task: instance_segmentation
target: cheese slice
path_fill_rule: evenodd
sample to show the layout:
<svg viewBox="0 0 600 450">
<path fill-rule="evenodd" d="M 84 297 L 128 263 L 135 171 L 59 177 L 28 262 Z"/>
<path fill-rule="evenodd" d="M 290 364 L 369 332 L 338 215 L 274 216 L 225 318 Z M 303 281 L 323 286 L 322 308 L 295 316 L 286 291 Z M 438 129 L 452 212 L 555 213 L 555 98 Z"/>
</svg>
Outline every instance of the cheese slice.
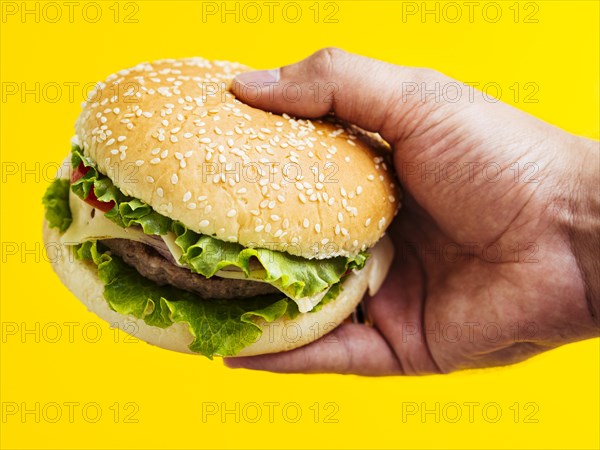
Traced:
<svg viewBox="0 0 600 450">
<path fill-rule="evenodd" d="M 72 218 L 72 223 L 66 231 L 61 237 L 61 242 L 65 245 L 75 245 L 90 240 L 94 240 L 116 238 L 128 239 L 142 242 L 144 233 L 136 227 L 123 228 L 106 218 L 103 212 L 83 201 L 69 189 L 69 202 Z"/>
</svg>

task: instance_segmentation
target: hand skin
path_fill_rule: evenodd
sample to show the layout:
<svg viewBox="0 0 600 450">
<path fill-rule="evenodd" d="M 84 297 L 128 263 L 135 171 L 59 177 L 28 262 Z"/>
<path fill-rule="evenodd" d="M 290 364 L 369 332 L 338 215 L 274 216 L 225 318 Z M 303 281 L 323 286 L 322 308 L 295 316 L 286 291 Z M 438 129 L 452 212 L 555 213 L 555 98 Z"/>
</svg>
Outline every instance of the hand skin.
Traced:
<svg viewBox="0 0 600 450">
<path fill-rule="evenodd" d="M 372 132 L 377 132 L 392 145 L 395 167 L 404 190 L 403 207 L 388 231 L 396 246 L 396 258 L 382 289 L 365 303 L 373 326 L 347 323 L 310 345 L 284 353 L 224 359 L 227 366 L 282 372 L 322 373 L 328 372 L 376 375 L 446 373 L 458 370 L 511 364 L 567 343 L 599 336 L 600 294 L 600 256 L 599 143 L 576 137 L 464 85 L 459 100 L 455 91 L 447 90 L 444 96 L 420 93 L 460 83 L 432 70 L 397 66 L 331 48 L 321 50 L 301 62 L 272 71 L 251 72 L 237 77 L 231 88 L 240 100 L 262 109 L 313 119 L 329 113 Z M 285 89 L 291 82 L 301 87 L 300 100 L 288 101 Z"/>
</svg>

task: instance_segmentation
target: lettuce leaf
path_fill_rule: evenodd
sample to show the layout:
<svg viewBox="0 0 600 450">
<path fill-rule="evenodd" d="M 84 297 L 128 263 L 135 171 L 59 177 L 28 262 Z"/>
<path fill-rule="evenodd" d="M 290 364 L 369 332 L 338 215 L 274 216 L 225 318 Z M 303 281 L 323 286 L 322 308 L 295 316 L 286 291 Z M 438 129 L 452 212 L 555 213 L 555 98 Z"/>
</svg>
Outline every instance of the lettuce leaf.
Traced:
<svg viewBox="0 0 600 450">
<path fill-rule="evenodd" d="M 308 260 L 304 258 L 262 248 L 245 248 L 239 244 L 220 241 L 210 236 L 198 234 L 190 230 L 179 222 L 173 222 L 173 230 L 177 238 L 174 242 L 184 251 L 180 261 L 184 263 L 194 272 L 209 278 L 225 267 L 234 266 L 240 268 L 247 277 L 252 273 L 253 277 L 258 277 L 279 289 L 292 299 L 299 299 L 317 294 L 339 282 L 348 269 L 363 267 L 366 257 L 363 255 L 354 259 L 342 257 L 331 258 L 324 260 Z M 264 270 L 259 273 L 251 272 L 251 263 L 253 259 L 257 260 Z"/>
<path fill-rule="evenodd" d="M 363 268 L 367 257 L 367 253 L 361 253 L 352 258 L 338 257 L 321 260 L 310 260 L 282 252 L 261 248 L 246 248 L 237 243 L 224 242 L 211 236 L 199 234 L 189 229 L 182 223 L 159 214 L 143 201 L 123 194 L 108 177 L 98 172 L 93 161 L 81 153 L 78 147 L 73 147 L 71 164 L 75 167 L 82 163 L 89 168 L 84 176 L 72 184 L 72 191 L 84 200 L 92 189 L 99 200 L 107 202 L 114 201 L 116 205 L 104 215 L 121 227 L 140 225 L 145 233 L 163 235 L 171 230 L 176 236 L 175 242 L 181 249 L 183 254 L 179 262 L 186 265 L 191 271 L 209 278 L 225 267 L 234 266 L 242 270 L 245 275 L 260 279 L 274 286 L 294 300 L 311 297 L 324 291 L 340 281 L 348 270 Z M 251 271 L 251 260 L 258 260 L 263 270 Z"/>
<path fill-rule="evenodd" d="M 48 223 L 51 228 L 58 228 L 61 233 L 68 229 L 72 221 L 71 211 L 70 211 L 68 195 L 69 191 L 69 179 L 55 179 L 47 189 L 43 197 L 42 202 L 45 207 L 45 217 Z"/>
<path fill-rule="evenodd" d="M 124 263 L 120 258 L 105 251 L 97 241 L 88 241 L 79 245 L 75 255 L 82 260 L 88 260 L 97 266 L 99 279 L 104 283 L 104 296 L 111 308 L 120 314 L 133 316 L 142 320 L 149 325 L 165 328 L 179 322 L 184 322 L 195 339 L 189 346 L 191 351 L 202 354 L 211 359 L 215 356 L 232 356 L 258 339 L 263 331 L 256 321 L 273 322 L 285 316 L 294 317 L 297 311 L 294 303 L 282 295 L 272 295 L 236 300 L 200 300 L 195 295 L 171 286 L 160 286 L 142 276 L 133 268 Z"/>
</svg>

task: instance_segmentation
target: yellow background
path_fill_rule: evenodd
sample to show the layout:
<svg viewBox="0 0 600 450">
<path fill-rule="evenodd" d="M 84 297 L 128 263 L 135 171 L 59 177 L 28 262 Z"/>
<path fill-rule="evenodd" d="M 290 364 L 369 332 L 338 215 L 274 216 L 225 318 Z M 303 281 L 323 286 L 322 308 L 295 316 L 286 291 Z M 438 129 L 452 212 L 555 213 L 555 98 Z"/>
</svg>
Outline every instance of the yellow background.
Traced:
<svg viewBox="0 0 600 450">
<path fill-rule="evenodd" d="M 82 20 L 81 5 L 75 9 L 74 22 L 69 24 L 66 5 L 60 22 L 35 21 L 35 16 L 8 16 L 1 24 L 1 82 L 51 89 L 49 83 L 63 85 L 63 95 L 52 104 L 55 94 L 48 90 L 43 98 L 9 96 L 1 102 L 1 141 L 3 172 L 1 203 L 2 245 L 1 320 L 5 329 L 1 351 L 1 399 L 6 409 L 15 402 L 30 407 L 61 403 L 64 417 L 55 424 L 32 415 L 6 415 L 0 424 L 2 448 L 599 448 L 599 339 L 569 345 L 511 367 L 418 378 L 365 378 L 331 375 L 280 375 L 226 369 L 220 361 L 162 351 L 139 342 L 127 343 L 125 335 L 96 320 L 61 284 L 39 250 L 42 209 L 40 200 L 55 164 L 66 155 L 82 96 L 80 87 L 139 61 L 196 55 L 238 61 L 265 69 L 295 61 L 324 46 L 336 46 L 398 64 L 433 67 L 463 81 L 500 83 L 504 100 L 515 104 L 510 85 L 537 82 L 536 103 L 516 102 L 516 106 L 574 133 L 598 138 L 599 2 L 543 1 L 517 5 L 522 15 L 514 22 L 514 2 L 499 2 L 503 15 L 497 23 L 489 23 L 476 8 L 473 24 L 465 16 L 457 23 L 410 15 L 403 23 L 401 2 L 337 1 L 336 23 L 323 23 L 324 3 L 318 23 L 313 18 L 312 2 L 299 2 L 304 16 L 297 24 L 284 21 L 278 9 L 273 22 L 248 23 L 228 15 L 225 24 L 215 15 L 202 22 L 202 2 L 139 1 L 134 23 L 123 23 L 126 5 L 99 1 L 103 15 L 96 24 Z M 247 408 L 237 424 L 235 415 L 202 417 L 202 404 L 223 404 L 230 408 L 250 403 L 279 402 L 271 424 L 264 405 L 262 419 L 250 424 L 254 411 Z M 463 405 L 463 418 L 452 424 L 453 411 L 446 409 L 446 416 L 402 416 L 403 402 L 425 402 L 428 408 L 453 402 Z M 96 401 L 104 414 L 96 424 L 83 419 L 81 406 Z M 282 405 L 298 402 L 304 414 L 296 424 L 282 416 Z M 495 401 L 503 412 L 499 421 L 491 424 L 482 414 L 482 405 Z M 537 404 L 536 423 L 524 423 L 525 403 Z M 138 404 L 137 423 L 125 423 L 124 414 L 133 411 L 127 402 Z M 337 404 L 336 423 L 324 423 L 324 414 L 333 410 L 329 402 Z M 479 402 L 471 424 L 464 402 Z M 77 402 L 73 423 L 68 422 L 66 402 Z M 81 330 L 86 325 L 87 341 L 93 340 L 97 322 L 102 335 L 97 343 L 86 342 Z M 65 82 L 79 83 L 73 100 L 68 98 Z M 537 6 L 536 23 L 524 23 L 524 15 Z M 55 343 L 51 323 L 58 323 L 64 336 Z M 23 324 L 32 329 L 38 322 L 41 331 L 21 337 Z M 64 322 L 78 323 L 71 343 Z M 115 424 L 113 405 L 119 401 L 120 416 Z M 321 414 L 315 424 L 313 405 L 317 403 Z M 113 15 L 117 6 L 121 14 L 117 24 Z M 23 167 L 35 173 L 21 177 Z M 515 423 L 515 401 L 521 414 Z M 46 419 L 55 413 L 46 408 Z"/>
</svg>

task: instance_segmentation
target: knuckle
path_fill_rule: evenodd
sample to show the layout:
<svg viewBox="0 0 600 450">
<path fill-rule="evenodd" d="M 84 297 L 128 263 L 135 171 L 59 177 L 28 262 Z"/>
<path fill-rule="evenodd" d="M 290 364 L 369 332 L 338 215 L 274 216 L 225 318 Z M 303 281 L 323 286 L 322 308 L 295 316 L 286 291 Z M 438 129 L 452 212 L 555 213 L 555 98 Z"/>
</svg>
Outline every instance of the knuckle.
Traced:
<svg viewBox="0 0 600 450">
<path fill-rule="evenodd" d="M 331 78 L 339 66 L 340 62 L 345 56 L 347 52 L 335 47 L 328 47 L 319 50 L 310 57 L 310 66 L 313 73 L 317 78 L 322 78 L 324 79 Z"/>
</svg>

